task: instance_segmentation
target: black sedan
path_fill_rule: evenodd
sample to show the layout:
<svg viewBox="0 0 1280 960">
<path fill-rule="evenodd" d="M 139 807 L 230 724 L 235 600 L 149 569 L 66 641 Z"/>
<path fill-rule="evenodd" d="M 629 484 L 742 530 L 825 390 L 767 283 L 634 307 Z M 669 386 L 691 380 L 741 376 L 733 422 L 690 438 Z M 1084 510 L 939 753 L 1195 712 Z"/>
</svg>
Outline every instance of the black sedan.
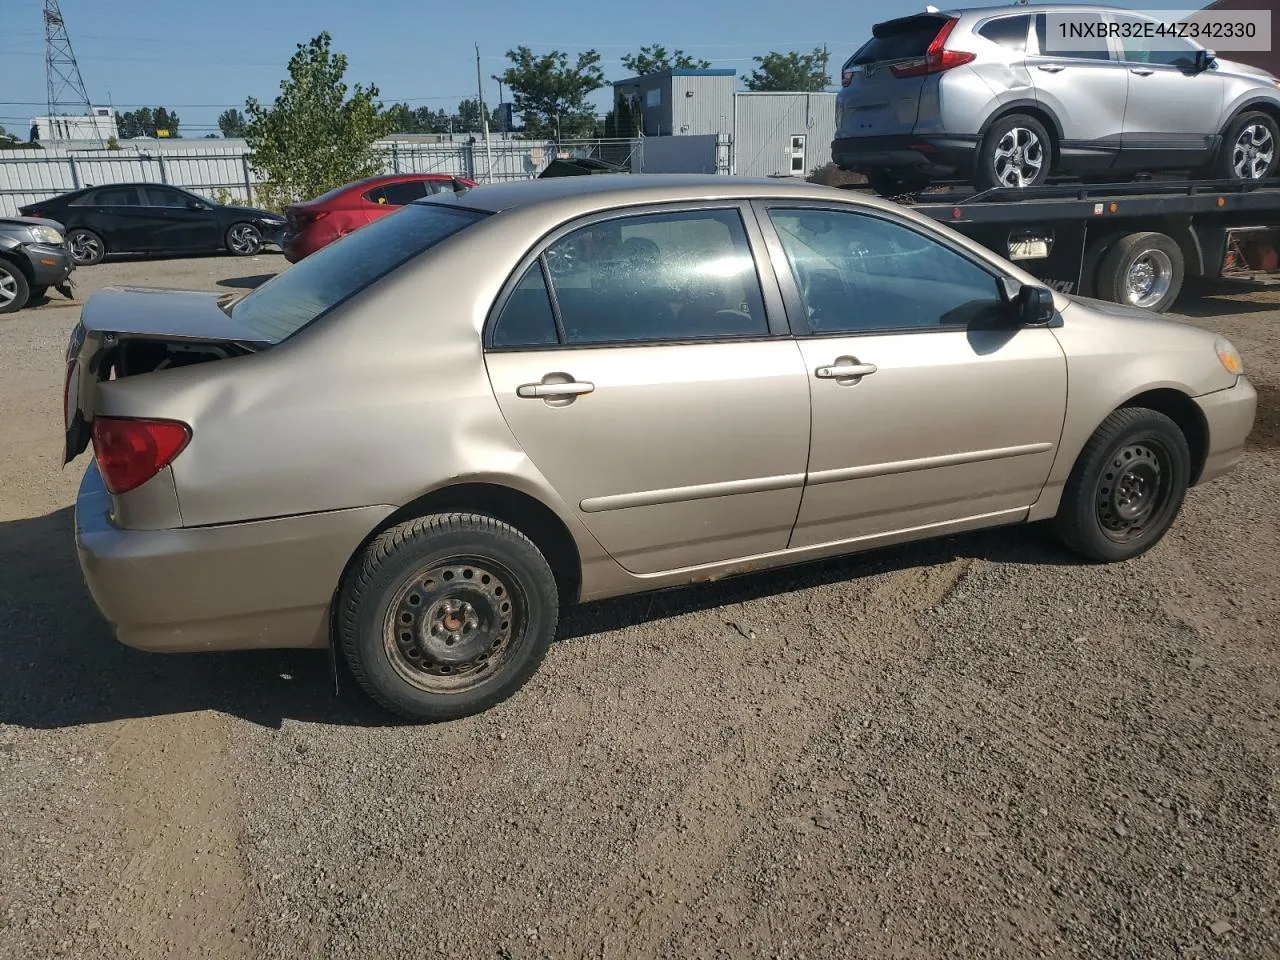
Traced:
<svg viewBox="0 0 1280 960">
<path fill-rule="evenodd" d="M 224 250 L 239 256 L 257 255 L 267 242 L 278 243 L 278 236 L 286 221 L 280 215 L 252 208 L 220 204 L 173 186 L 149 183 L 123 183 L 80 189 L 19 208 L 24 216 L 54 219 L 65 226 L 72 255 L 77 265 L 95 265 L 108 254 L 127 253 L 171 254 L 176 255 Z"/>
</svg>

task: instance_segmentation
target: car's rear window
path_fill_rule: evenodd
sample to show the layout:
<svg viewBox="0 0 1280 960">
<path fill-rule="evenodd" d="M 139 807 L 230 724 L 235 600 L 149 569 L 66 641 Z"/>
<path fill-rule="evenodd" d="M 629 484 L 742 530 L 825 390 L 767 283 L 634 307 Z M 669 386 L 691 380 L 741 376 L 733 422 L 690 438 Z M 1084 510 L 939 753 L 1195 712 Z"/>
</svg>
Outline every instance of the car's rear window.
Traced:
<svg viewBox="0 0 1280 960">
<path fill-rule="evenodd" d="M 858 65 L 925 56 L 930 45 L 948 18 L 938 16 L 927 15 L 908 17 L 877 24 L 873 27 L 873 38 L 861 47 L 849 61 L 849 65 Z"/>
<path fill-rule="evenodd" d="M 411 204 L 316 251 L 262 285 L 231 308 L 232 318 L 266 342 L 278 343 L 420 253 L 489 215 L 478 211 L 428 203 Z"/>
</svg>

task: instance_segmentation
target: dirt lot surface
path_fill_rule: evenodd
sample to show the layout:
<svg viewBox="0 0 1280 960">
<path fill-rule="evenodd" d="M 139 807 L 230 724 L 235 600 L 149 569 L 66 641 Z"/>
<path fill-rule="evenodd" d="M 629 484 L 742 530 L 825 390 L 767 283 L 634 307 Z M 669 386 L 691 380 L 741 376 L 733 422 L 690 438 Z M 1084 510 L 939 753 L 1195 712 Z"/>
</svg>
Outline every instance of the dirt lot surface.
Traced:
<svg viewBox="0 0 1280 960">
<path fill-rule="evenodd" d="M 152 656 L 116 644 L 86 595 L 73 554 L 71 505 L 84 460 L 59 470 L 62 352 L 79 310 L 57 298 L 0 322 L 0 958 L 762 957 L 798 958 L 1273 957 L 1280 955 L 1280 577 L 1280 292 L 1220 288 L 1180 301 L 1179 311 L 1235 340 L 1262 400 L 1247 460 L 1234 475 L 1193 491 L 1174 531 L 1146 558 L 1110 568 L 1078 566 L 1033 528 L 970 536 L 571 612 L 540 674 L 513 700 L 480 717 L 435 728 L 397 724 L 368 703 L 347 677 L 336 695 L 322 653 Z M 81 295 L 107 283 L 244 289 L 285 264 L 270 256 L 113 264 L 78 271 Z"/>
</svg>

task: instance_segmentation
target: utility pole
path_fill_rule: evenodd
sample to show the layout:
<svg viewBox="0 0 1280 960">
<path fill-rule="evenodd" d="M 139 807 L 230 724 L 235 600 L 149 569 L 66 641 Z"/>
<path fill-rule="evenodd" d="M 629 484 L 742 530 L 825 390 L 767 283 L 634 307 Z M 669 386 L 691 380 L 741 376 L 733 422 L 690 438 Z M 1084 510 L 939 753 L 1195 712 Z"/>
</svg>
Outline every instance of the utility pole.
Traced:
<svg viewBox="0 0 1280 960">
<path fill-rule="evenodd" d="M 499 89 L 499 102 L 498 106 L 502 120 L 502 124 L 501 128 L 504 139 L 506 138 L 508 132 L 506 121 L 506 112 L 504 108 L 505 100 L 503 92 L 503 81 L 500 75 L 490 75 L 497 82 Z"/>
<path fill-rule="evenodd" d="M 489 119 L 484 103 L 480 52 L 477 42 L 476 51 L 477 85 L 479 101 L 479 108 L 482 120 L 485 143 L 487 171 L 486 178 L 487 182 L 492 182 L 493 177 L 492 168 L 492 155 L 490 137 Z"/>
</svg>

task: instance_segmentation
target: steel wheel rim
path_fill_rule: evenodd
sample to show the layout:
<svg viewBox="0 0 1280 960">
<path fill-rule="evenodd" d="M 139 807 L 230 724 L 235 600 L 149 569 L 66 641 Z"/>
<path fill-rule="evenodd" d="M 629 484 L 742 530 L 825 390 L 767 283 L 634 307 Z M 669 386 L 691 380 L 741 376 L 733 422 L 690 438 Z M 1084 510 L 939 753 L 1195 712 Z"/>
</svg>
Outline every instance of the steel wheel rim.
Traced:
<svg viewBox="0 0 1280 960">
<path fill-rule="evenodd" d="M 1005 133 L 997 143 L 993 159 L 997 182 L 1005 186 L 1023 188 L 1031 185 L 1042 170 L 1045 160 L 1044 146 L 1039 136 L 1029 128 L 1015 127 Z"/>
<path fill-rule="evenodd" d="M 81 232 L 73 233 L 70 239 L 71 250 L 73 258 L 77 263 L 88 263 L 98 258 L 102 249 L 101 243 L 92 235 Z"/>
<path fill-rule="evenodd" d="M 1260 179 L 1266 176 L 1275 157 L 1276 146 L 1275 137 L 1265 125 L 1259 123 L 1250 125 L 1242 130 L 1233 147 L 1232 158 L 1233 169 L 1237 177 L 1244 179 Z"/>
<path fill-rule="evenodd" d="M 1149 308 L 1160 301 L 1167 293 L 1172 284 L 1173 266 L 1171 258 L 1162 250 L 1149 250 L 1134 260 L 1126 274 L 1125 281 L 1125 298 L 1129 304 L 1142 308 Z"/>
<path fill-rule="evenodd" d="M 383 620 L 383 645 L 388 661 L 399 677 L 421 691 L 436 694 L 464 693 L 495 679 L 523 645 L 526 601 L 514 573 L 492 559 L 464 556 L 435 562 L 407 576 L 394 595 Z"/>
<path fill-rule="evenodd" d="M 229 242 L 233 250 L 238 253 L 252 253 L 260 244 L 258 232 L 255 228 L 249 225 L 242 225 L 232 229 L 230 233 Z"/>
<path fill-rule="evenodd" d="M 1115 452 L 1102 472 L 1095 496 L 1096 514 L 1103 533 L 1114 542 L 1127 543 L 1144 536 L 1153 526 L 1162 522 L 1171 502 L 1173 465 L 1172 457 L 1164 444 L 1153 438 L 1129 441 Z"/>
</svg>

